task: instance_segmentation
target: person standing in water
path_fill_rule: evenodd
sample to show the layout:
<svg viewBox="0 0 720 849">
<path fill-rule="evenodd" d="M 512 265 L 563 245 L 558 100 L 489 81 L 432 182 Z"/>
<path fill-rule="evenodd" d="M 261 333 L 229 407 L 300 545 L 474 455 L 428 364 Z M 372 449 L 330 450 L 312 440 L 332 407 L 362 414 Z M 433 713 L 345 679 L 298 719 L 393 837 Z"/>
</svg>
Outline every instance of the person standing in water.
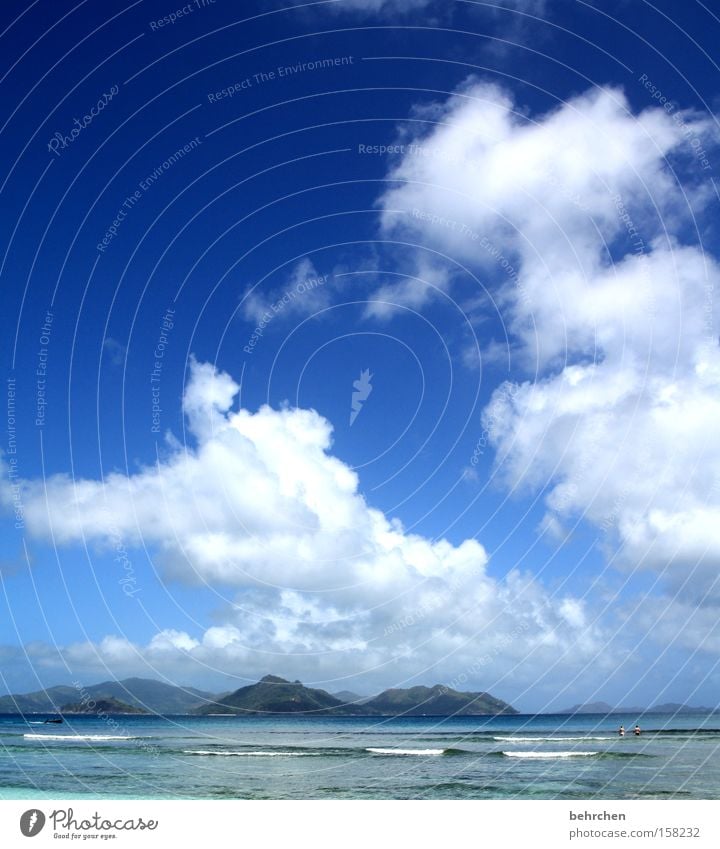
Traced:
<svg viewBox="0 0 720 849">
<path fill-rule="evenodd" d="M 625 736 L 625 730 L 624 725 L 621 725 L 618 732 L 621 737 Z"/>
<path fill-rule="evenodd" d="M 636 736 L 640 736 L 641 732 L 640 726 L 637 723 L 634 729 L 634 735 Z"/>
</svg>

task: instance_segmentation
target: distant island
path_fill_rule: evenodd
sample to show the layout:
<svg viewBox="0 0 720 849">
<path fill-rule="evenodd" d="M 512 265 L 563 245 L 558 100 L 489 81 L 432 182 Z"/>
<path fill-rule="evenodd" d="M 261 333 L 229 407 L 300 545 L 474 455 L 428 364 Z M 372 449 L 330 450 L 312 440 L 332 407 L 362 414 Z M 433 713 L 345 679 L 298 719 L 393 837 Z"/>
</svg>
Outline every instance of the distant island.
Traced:
<svg viewBox="0 0 720 849">
<path fill-rule="evenodd" d="M 389 689 L 374 698 L 349 701 L 334 696 L 323 690 L 305 687 L 300 681 L 291 682 L 273 675 L 267 675 L 255 684 L 244 687 L 198 710 L 199 714 L 208 715 L 215 713 L 254 714 L 277 714 L 300 713 L 320 715 L 365 716 L 497 715 L 518 713 L 509 704 L 486 693 L 462 692 L 440 685 L 429 687 L 420 686 L 407 689 Z"/>
<path fill-rule="evenodd" d="M 364 698 L 348 691 L 333 695 L 324 690 L 306 687 L 299 681 L 292 682 L 274 675 L 267 675 L 259 681 L 226 694 L 215 695 L 191 688 L 176 687 L 156 680 L 135 678 L 114 682 L 106 682 L 82 688 L 83 699 L 78 701 L 78 689 L 66 686 L 53 687 L 32 693 L 0 697 L 0 713 L 23 714 L 52 713 L 144 713 L 186 715 L 284 715 L 295 714 L 329 716 L 464 716 L 513 715 L 519 713 L 511 705 L 485 692 L 461 692 L 443 685 L 389 689 L 374 697 Z M 88 706 L 91 699 L 94 707 Z"/>
<path fill-rule="evenodd" d="M 62 706 L 60 709 L 60 714 L 137 714 L 141 715 L 150 713 L 147 710 L 127 704 L 118 699 L 109 696 L 108 698 L 70 703 Z"/>
<path fill-rule="evenodd" d="M 361 715 L 366 712 L 363 705 L 346 703 L 323 690 L 305 687 L 300 681 L 291 682 L 277 676 L 267 675 L 255 684 L 243 687 L 198 709 L 197 713 L 204 715 L 211 715 L 215 713 L 247 714 L 330 713 L 337 715 L 353 715 L 358 711 Z"/>
<path fill-rule="evenodd" d="M 72 705 L 81 702 L 116 699 L 123 704 L 149 713 L 166 714 L 188 714 L 203 704 L 216 699 L 216 695 L 193 688 L 175 686 L 153 679 L 129 678 L 118 681 L 108 681 L 80 688 L 63 685 L 25 694 L 17 694 L 0 697 L 0 713 L 20 714 L 47 713 L 59 713 L 63 705 Z"/>
<path fill-rule="evenodd" d="M 391 716 L 473 716 L 518 715 L 518 711 L 508 703 L 486 692 L 463 692 L 441 684 L 388 689 L 374 696 L 362 696 L 348 690 L 332 693 L 273 675 L 267 675 L 259 681 L 230 692 L 215 694 L 191 687 L 177 686 L 153 679 L 133 678 L 84 686 L 61 685 L 38 691 L 0 697 L 0 714 L 100 714 L 221 715 Z M 604 701 L 577 704 L 552 713 L 562 715 L 595 714 L 603 715 L 618 714 L 637 716 L 651 714 L 697 715 L 715 713 L 717 708 L 694 707 L 678 703 L 665 703 L 648 707 L 614 707 Z"/>
<path fill-rule="evenodd" d="M 513 715 L 519 712 L 503 701 L 483 692 L 463 692 L 454 690 L 442 685 L 436 685 L 432 687 L 418 686 L 407 689 L 388 689 L 363 705 L 382 715 L 402 714 L 409 716 L 436 715 Z"/>
<path fill-rule="evenodd" d="M 694 707 L 679 703 L 664 703 L 645 708 L 636 706 L 614 707 L 607 703 L 603 701 L 578 704 L 556 712 L 560 715 L 593 714 L 601 714 L 605 715 L 612 714 L 675 714 L 704 715 L 716 712 L 717 708 L 701 707 Z"/>
<path fill-rule="evenodd" d="M 344 702 L 352 702 L 350 703 L 367 701 L 367 698 L 360 695 L 351 691 L 343 690 L 344 691 L 335 692 L 331 694 L 336 698 Z"/>
</svg>

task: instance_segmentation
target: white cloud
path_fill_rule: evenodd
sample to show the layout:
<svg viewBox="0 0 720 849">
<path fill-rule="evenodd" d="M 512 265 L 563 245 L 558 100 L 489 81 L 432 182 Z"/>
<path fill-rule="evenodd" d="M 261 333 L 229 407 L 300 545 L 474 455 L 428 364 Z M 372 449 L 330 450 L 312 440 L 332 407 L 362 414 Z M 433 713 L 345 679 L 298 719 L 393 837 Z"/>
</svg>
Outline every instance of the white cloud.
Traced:
<svg viewBox="0 0 720 849">
<path fill-rule="evenodd" d="M 425 137 L 414 139 L 422 154 L 408 153 L 388 176 L 399 183 L 381 198 L 385 233 L 416 239 L 486 271 L 513 335 L 515 353 L 536 378 L 500 387 L 485 412 L 485 426 L 498 453 L 499 472 L 509 487 L 547 492 L 545 527 L 561 535 L 561 524 L 580 515 L 596 526 L 610 557 L 613 539 L 621 546 L 619 562 L 630 568 L 653 568 L 670 596 L 714 605 L 720 597 L 716 581 L 720 556 L 720 360 L 717 332 L 720 267 L 691 234 L 713 198 L 696 149 L 719 150 L 715 118 L 653 107 L 633 115 L 621 90 L 602 88 L 580 95 L 537 119 L 530 119 L 504 90 L 472 80 L 445 103 L 424 108 L 423 115 L 438 123 Z"/>
<path fill-rule="evenodd" d="M 304 257 L 294 265 L 282 287 L 265 291 L 256 286 L 247 290 L 242 299 L 242 310 L 245 318 L 258 324 L 262 322 L 267 323 L 280 316 L 310 315 L 328 306 L 330 302 L 328 275 L 320 275 L 310 258 Z"/>
<path fill-rule="evenodd" d="M 217 616 L 225 621 L 197 636 L 173 629 L 161 631 L 146 646 L 134 645 L 121 635 L 61 650 L 73 664 L 102 665 L 128 671 L 145 667 L 167 669 L 185 658 L 205 667 L 248 675 L 297 664 L 296 676 L 341 675 L 352 669 L 394 681 L 430 670 L 447 677 L 475 666 L 474 677 L 483 681 L 516 665 L 515 683 L 535 677 L 537 658 L 571 652 L 573 667 L 580 667 L 601 645 L 599 629 L 586 618 L 580 601 L 563 596 L 555 598 L 529 576 L 514 572 L 500 580 L 488 574 L 485 548 L 472 538 L 457 544 L 406 532 L 400 522 L 369 506 L 359 491 L 357 474 L 331 453 L 331 424 L 313 410 L 260 408 L 256 413 L 231 408 L 239 388 L 230 376 L 206 364 L 193 362 L 183 405 L 196 446 L 172 447 L 167 458 L 132 475 L 110 474 L 102 481 L 57 476 L 21 483 L 27 533 L 65 546 L 83 541 L 107 551 L 121 541 L 129 550 L 142 544 L 156 553 L 167 577 L 229 589 L 235 600 Z M 10 493 L 1 491 L 9 507 Z"/>
<path fill-rule="evenodd" d="M 238 686 L 270 672 L 340 690 L 349 679 L 363 693 L 412 681 L 444 682 L 461 689 L 480 688 L 527 704 L 527 691 L 532 690 L 533 708 L 545 708 L 543 698 L 555 699 L 569 680 L 584 688 L 592 687 L 599 673 L 610 671 L 616 662 L 605 650 L 605 639 L 580 600 L 565 597 L 554 601 L 531 577 L 514 572 L 501 582 L 481 575 L 464 585 L 434 581 L 417 587 L 404 601 L 388 600 L 381 608 L 335 608 L 321 595 L 313 596 L 292 591 L 245 593 L 224 625 L 211 626 L 196 636 L 174 629 L 161 630 L 145 644 L 117 635 L 58 647 L 36 642 L 25 647 L 27 663 L 47 684 L 68 673 L 89 682 L 111 676 L 160 677 L 209 687 Z M 4 658 L 4 673 L 14 676 L 24 660 L 19 648 Z"/>
<path fill-rule="evenodd" d="M 701 116 L 685 115 L 684 129 L 662 109 L 651 108 L 634 117 L 621 90 L 603 87 L 574 98 L 538 120 L 531 120 L 504 89 L 472 79 L 445 103 L 422 107 L 417 115 L 435 123 L 434 130 L 422 137 L 401 139 L 414 147 L 387 176 L 400 183 L 382 196 L 383 224 L 386 233 L 421 235 L 426 243 L 490 268 L 498 262 L 497 249 L 507 258 L 533 262 L 550 277 L 559 270 L 591 271 L 599 262 L 599 238 L 612 239 L 624 233 L 626 225 L 621 216 L 617 198 L 623 199 L 638 231 L 652 222 L 657 230 L 656 204 L 666 217 L 677 214 L 683 199 L 665 159 L 670 153 L 694 156 L 686 134 L 707 142 L 715 124 Z M 693 196 L 705 197 L 705 188 L 685 186 Z"/>
<path fill-rule="evenodd" d="M 375 290 L 369 298 L 365 311 L 365 316 L 382 320 L 390 318 L 405 310 L 418 311 L 447 291 L 450 285 L 450 274 L 446 266 L 431 260 L 422 253 L 417 258 L 414 273 L 392 275 L 389 282 L 384 283 Z"/>
<path fill-rule="evenodd" d="M 274 585 L 302 590 L 335 588 L 351 597 L 358 587 L 372 596 L 406 588 L 413 580 L 455 574 L 483 568 L 488 557 L 480 544 L 470 539 L 458 546 L 405 533 L 400 523 L 369 507 L 359 493 L 356 473 L 331 454 L 331 425 L 313 410 L 260 408 L 257 413 L 229 411 L 239 388 L 227 374 L 217 372 L 211 365 L 194 362 L 183 402 L 190 430 L 199 442 L 196 450 L 182 448 L 171 453 L 167 460 L 133 475 L 109 474 L 104 482 L 56 476 L 41 482 L 24 482 L 22 491 L 26 524 L 33 533 L 63 544 L 84 540 L 103 544 L 118 536 L 134 546 L 143 542 L 161 547 L 178 577 L 224 582 L 232 586 Z"/>
</svg>

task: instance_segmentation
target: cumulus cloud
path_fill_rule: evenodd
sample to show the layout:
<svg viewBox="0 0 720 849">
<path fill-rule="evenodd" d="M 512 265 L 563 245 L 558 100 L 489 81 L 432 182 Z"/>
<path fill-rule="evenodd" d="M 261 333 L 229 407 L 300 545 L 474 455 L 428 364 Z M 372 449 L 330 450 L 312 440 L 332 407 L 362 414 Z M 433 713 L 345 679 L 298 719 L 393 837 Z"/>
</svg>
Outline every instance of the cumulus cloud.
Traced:
<svg viewBox="0 0 720 849">
<path fill-rule="evenodd" d="M 429 303 L 448 291 L 450 284 L 451 276 L 447 266 L 432 260 L 422 254 L 417 257 L 413 273 L 399 273 L 380 285 L 369 297 L 365 312 L 365 317 L 383 320 L 388 319 L 404 309 L 413 311 L 422 309 Z"/>
<path fill-rule="evenodd" d="M 194 636 L 171 627 L 160 631 L 144 644 L 118 634 L 63 646 L 37 642 L 4 653 L 4 672 L 22 680 L 16 671 L 25 662 L 39 679 L 51 684 L 67 672 L 89 681 L 109 676 L 150 676 L 215 688 L 221 680 L 234 687 L 272 672 L 332 689 L 351 680 L 355 688 L 365 693 L 404 682 L 444 682 L 459 689 L 484 688 L 527 705 L 527 691 L 532 689 L 533 709 L 541 709 L 571 680 L 587 689 L 593 686 L 599 671 L 610 671 L 616 662 L 605 650 L 606 640 L 581 601 L 567 596 L 554 600 L 528 575 L 512 572 L 503 582 L 482 577 L 463 586 L 434 581 L 413 593 L 412 602 L 388 604 L 382 612 L 335 607 L 323 597 L 287 591 L 244 594 L 225 624 L 212 626 Z"/>
<path fill-rule="evenodd" d="M 610 88 L 595 89 L 568 101 L 539 119 L 530 119 L 509 93 L 498 86 L 471 79 L 445 103 L 435 103 L 417 110 L 417 116 L 436 124 L 432 131 L 420 137 L 402 137 L 413 146 L 387 176 L 396 183 L 381 199 L 384 232 L 422 235 L 428 245 L 439 245 L 456 256 L 492 267 L 498 257 L 482 242 L 482 237 L 507 256 L 533 262 L 551 276 L 559 268 L 589 271 L 584 264 L 591 258 L 598 262 L 603 243 L 625 233 L 628 224 L 620 210 L 628 212 L 637 231 L 661 225 L 656 216 L 660 209 L 666 222 L 680 213 L 684 197 L 666 160 L 672 154 L 693 160 L 693 148 L 687 138 L 709 145 L 716 127 L 712 119 L 687 113 L 677 122 L 662 109 L 651 108 L 633 116 L 621 90 Z M 704 183 L 682 187 L 691 199 L 700 203 L 709 196 Z"/>
<path fill-rule="evenodd" d="M 651 107 L 633 115 L 622 90 L 603 87 L 587 92 L 538 117 L 529 117 L 506 90 L 471 80 L 445 103 L 424 107 L 423 114 L 435 122 L 434 129 L 413 141 L 419 152 L 406 154 L 389 175 L 396 183 L 381 199 L 383 229 L 387 234 L 412 236 L 486 271 L 512 334 L 514 362 L 537 375 L 499 386 L 484 413 L 484 425 L 497 452 L 498 473 L 510 488 L 545 493 L 548 513 L 542 526 L 562 535 L 564 522 L 582 516 L 593 524 L 612 562 L 656 570 L 667 593 L 680 604 L 716 605 L 720 600 L 717 578 L 720 559 L 720 355 L 717 332 L 720 267 L 699 242 L 697 223 L 714 199 L 701 157 L 718 150 L 718 130 L 714 117 Z M 718 645 L 698 637 L 695 645 Z"/>
<path fill-rule="evenodd" d="M 490 576 L 485 548 L 473 538 L 456 544 L 407 532 L 401 522 L 366 504 L 355 472 L 333 454 L 331 424 L 314 410 L 262 407 L 256 412 L 232 409 L 239 387 L 229 375 L 206 363 L 192 362 L 183 404 L 194 445 L 170 447 L 168 457 L 133 474 L 110 473 L 103 481 L 56 476 L 20 484 L 28 534 L 63 546 L 83 542 L 107 550 L 121 541 L 129 550 L 142 544 L 155 554 L 166 577 L 189 583 L 205 583 L 229 591 L 232 599 L 218 615 L 223 621 L 199 635 L 166 629 L 145 645 L 135 645 L 121 635 L 64 649 L 64 657 L 75 664 L 106 664 L 111 668 L 166 667 L 191 658 L 201 667 L 249 674 L 278 668 L 278 658 L 294 658 L 299 675 L 338 674 L 343 670 L 379 671 L 395 681 L 399 670 L 411 677 L 433 668 L 446 677 L 471 668 L 483 654 L 487 662 L 474 668 L 476 680 L 518 664 L 517 680 L 535 675 L 537 656 L 571 652 L 575 666 L 582 666 L 602 642 L 581 601 L 565 595 L 556 598 L 530 577 L 513 570 L 504 580 Z M 6 505 L 11 507 L 11 493 L 1 491 Z"/>
<path fill-rule="evenodd" d="M 390 591 L 402 591 L 414 580 L 463 574 L 484 568 L 488 558 L 482 546 L 472 539 L 455 546 L 445 540 L 433 541 L 404 531 L 401 523 L 368 506 L 358 489 L 357 474 L 330 453 L 332 430 L 330 423 L 313 410 L 261 407 L 255 414 L 247 410 L 230 411 L 239 387 L 227 373 L 218 372 L 211 364 L 193 362 L 183 404 L 191 434 L 197 441 L 197 449 L 187 447 L 171 452 L 168 459 L 133 475 L 109 474 L 103 482 L 57 476 L 21 485 L 26 523 L 31 532 L 64 545 L 82 540 L 103 544 L 118 536 L 133 546 L 143 542 L 159 546 L 177 578 L 223 582 L 231 586 L 275 586 L 299 590 L 334 589 L 351 597 L 357 592 L 382 599 Z"/>
<path fill-rule="evenodd" d="M 329 275 L 320 275 L 310 258 L 304 257 L 293 266 L 283 286 L 265 291 L 256 286 L 247 290 L 242 301 L 242 311 L 245 318 L 258 324 L 267 323 L 278 317 L 286 316 L 310 315 L 328 306 L 330 302 L 329 285 Z"/>
</svg>

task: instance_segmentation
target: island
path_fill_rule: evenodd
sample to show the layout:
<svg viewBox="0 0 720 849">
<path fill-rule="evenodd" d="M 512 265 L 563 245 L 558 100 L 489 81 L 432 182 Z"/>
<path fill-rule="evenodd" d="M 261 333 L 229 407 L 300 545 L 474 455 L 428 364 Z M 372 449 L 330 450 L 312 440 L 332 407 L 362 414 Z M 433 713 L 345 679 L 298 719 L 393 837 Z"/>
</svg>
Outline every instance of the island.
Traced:
<svg viewBox="0 0 720 849">
<path fill-rule="evenodd" d="M 298 714 L 344 716 L 387 716 L 512 715 L 518 712 L 507 703 L 484 692 L 461 692 L 439 684 L 430 687 L 420 686 L 404 689 L 389 689 L 372 698 L 349 702 L 320 689 L 308 688 L 299 681 L 292 682 L 274 675 L 266 675 L 257 683 L 243 687 L 215 701 L 198 708 L 195 712 L 201 715 L 223 714 L 258 715 Z"/>
<path fill-rule="evenodd" d="M 59 710 L 63 714 L 149 714 L 147 710 L 127 704 L 118 699 L 111 697 L 108 698 L 71 703 L 64 705 Z"/>
</svg>

